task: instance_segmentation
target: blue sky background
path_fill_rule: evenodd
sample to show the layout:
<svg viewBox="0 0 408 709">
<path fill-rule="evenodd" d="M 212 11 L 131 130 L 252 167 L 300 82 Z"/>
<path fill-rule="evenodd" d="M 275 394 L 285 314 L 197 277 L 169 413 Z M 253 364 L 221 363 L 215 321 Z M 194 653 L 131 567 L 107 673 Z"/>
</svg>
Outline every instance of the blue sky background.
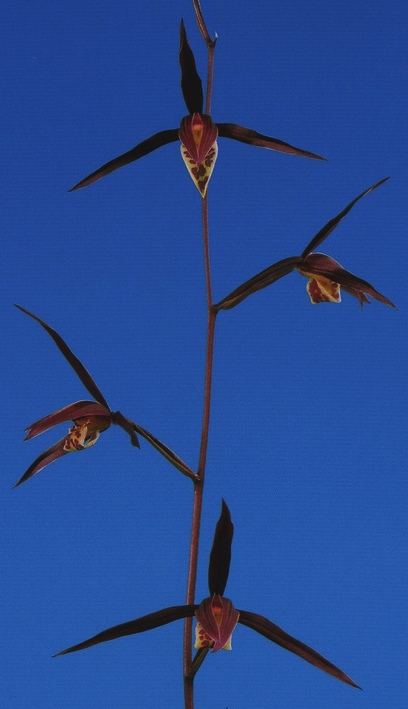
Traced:
<svg viewBox="0 0 408 709">
<path fill-rule="evenodd" d="M 407 539 L 406 432 L 407 410 L 406 176 L 407 8 L 401 0 L 345 2 L 202 1 L 209 32 L 217 32 L 212 116 L 215 121 L 240 123 L 329 158 L 326 163 L 288 156 L 222 139 L 209 193 L 214 297 L 216 301 L 275 260 L 299 253 L 314 234 L 366 187 L 391 174 L 392 179 L 360 202 L 320 249 L 372 284 L 399 307 L 396 312 L 375 301 L 362 310 L 346 293 L 341 305 L 310 305 L 302 276 L 292 274 L 217 318 L 213 403 L 197 599 L 205 598 L 208 556 L 222 498 L 228 502 L 236 528 L 227 596 L 239 607 L 265 615 L 336 663 L 365 689 L 362 693 L 338 682 L 242 626 L 234 632 L 233 651 L 208 656 L 196 680 L 197 709 L 299 709 L 404 709 L 407 705 Z M 183 16 L 202 79 L 206 74 L 206 51 L 189 1 L 28 3 L 6 1 L 1 12 L 1 296 L 0 305 L 3 384 L 1 512 L 2 704 L 10 709 L 107 709 L 113 707 L 182 707 L 182 622 L 53 660 L 50 655 L 105 628 L 170 605 L 184 603 L 193 486 L 146 443 L 136 451 L 120 428 L 109 429 L 91 451 L 63 458 L 14 491 L 11 487 L 39 453 L 64 435 L 65 427 L 23 444 L 23 429 L 35 420 L 88 394 L 43 329 L 12 306 L 19 302 L 55 327 L 85 364 L 111 405 L 153 432 L 194 467 L 197 462 L 201 422 L 206 318 L 200 218 L 201 200 L 184 167 L 177 144 L 169 145 L 78 193 L 66 191 L 89 172 L 159 130 L 177 127 L 186 112 L 179 87 L 178 30 Z"/>
</svg>

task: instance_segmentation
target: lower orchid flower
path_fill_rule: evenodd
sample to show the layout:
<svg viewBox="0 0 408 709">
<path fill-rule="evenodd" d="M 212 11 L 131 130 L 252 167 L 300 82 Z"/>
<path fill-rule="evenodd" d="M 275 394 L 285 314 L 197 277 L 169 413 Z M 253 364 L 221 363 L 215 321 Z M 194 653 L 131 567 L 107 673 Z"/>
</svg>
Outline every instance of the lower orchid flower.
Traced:
<svg viewBox="0 0 408 709">
<path fill-rule="evenodd" d="M 196 474 L 172 451 L 148 431 L 124 416 L 118 411 L 111 411 L 105 398 L 89 373 L 84 366 L 71 350 L 59 334 L 42 320 L 24 308 L 17 305 L 16 307 L 37 321 L 48 333 L 76 373 L 83 384 L 96 401 L 83 400 L 70 404 L 30 425 L 26 430 L 25 440 L 30 439 L 61 423 L 72 421 L 73 425 L 69 430 L 67 435 L 38 456 L 15 485 L 16 487 L 35 475 L 45 467 L 68 453 L 82 451 L 94 445 L 97 441 L 101 433 L 108 429 L 112 424 L 118 425 L 129 435 L 131 444 L 136 447 L 140 447 L 137 432 L 148 441 L 179 470 L 192 479 L 196 479 Z"/>
<path fill-rule="evenodd" d="M 168 607 L 137 619 L 114 626 L 82 642 L 57 653 L 58 656 L 88 648 L 97 644 L 122 637 L 147 631 L 178 620 L 196 616 L 197 622 L 195 647 L 198 651 L 192 662 L 188 676 L 195 674 L 209 650 L 216 652 L 221 649 L 231 649 L 231 636 L 238 623 L 249 627 L 281 647 L 293 653 L 334 677 L 352 686 L 360 688 L 349 676 L 310 647 L 290 635 L 263 616 L 243 610 L 237 610 L 229 599 L 223 596 L 228 577 L 231 557 L 231 547 L 233 535 L 233 525 L 228 507 L 223 500 L 221 514 L 216 526 L 209 564 L 208 581 L 210 596 L 206 598 L 198 605 L 194 604 Z"/>
<path fill-rule="evenodd" d="M 302 275 L 308 278 L 307 289 L 310 299 L 313 304 L 324 302 L 341 302 L 341 288 L 359 300 L 361 307 L 366 303 L 370 302 L 367 295 L 395 309 L 392 302 L 374 288 L 371 284 L 348 271 L 330 256 L 312 251 L 323 242 L 358 201 L 390 178 L 385 178 L 364 191 L 345 207 L 337 216 L 332 219 L 313 237 L 300 256 L 289 257 L 278 262 L 269 267 L 247 281 L 228 295 L 215 306 L 216 310 L 227 309 L 234 307 L 251 294 L 268 286 L 296 269 Z"/>
</svg>

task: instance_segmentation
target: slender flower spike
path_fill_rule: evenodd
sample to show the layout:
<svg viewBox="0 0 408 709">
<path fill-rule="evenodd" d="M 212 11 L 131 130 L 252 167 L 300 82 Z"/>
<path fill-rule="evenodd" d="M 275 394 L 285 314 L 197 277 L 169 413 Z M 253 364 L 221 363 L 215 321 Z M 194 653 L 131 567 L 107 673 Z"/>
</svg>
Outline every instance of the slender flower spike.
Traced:
<svg viewBox="0 0 408 709">
<path fill-rule="evenodd" d="M 192 663 L 189 677 L 195 674 L 210 648 L 214 653 L 221 649 L 231 649 L 231 636 L 238 623 L 248 627 L 285 649 L 286 649 L 334 677 L 352 686 L 359 688 L 355 682 L 337 667 L 311 648 L 288 634 L 263 616 L 242 610 L 236 610 L 231 601 L 223 595 L 229 572 L 233 527 L 228 507 L 223 500 L 221 514 L 216 527 L 210 558 L 208 577 L 210 596 L 202 601 L 200 605 L 193 605 L 172 606 L 128 622 L 110 628 L 57 654 L 62 655 L 88 648 L 97 644 L 129 635 L 144 632 L 177 620 L 197 616 L 196 643 L 197 653 Z"/>
<path fill-rule="evenodd" d="M 71 191 L 87 186 L 101 178 L 167 144 L 180 140 L 182 157 L 193 180 L 203 198 L 206 193 L 208 182 L 212 173 L 217 155 L 217 137 L 228 138 L 248 144 L 286 153 L 315 159 L 324 160 L 321 156 L 301 149 L 275 138 L 264 135 L 245 127 L 230 123 L 214 123 L 211 117 L 203 113 L 203 92 L 201 79 L 197 71 L 194 55 L 188 42 L 183 20 L 180 27 L 180 41 L 179 58 L 181 70 L 181 87 L 183 96 L 189 115 L 183 118 L 179 129 L 175 128 L 162 131 L 153 135 L 122 155 L 111 160 L 93 172 L 73 187 Z"/>
<path fill-rule="evenodd" d="M 361 308 L 366 303 L 370 302 L 367 295 L 393 308 L 393 303 L 375 289 L 371 284 L 348 271 L 332 258 L 324 254 L 312 251 L 323 242 L 360 199 L 371 192 L 390 178 L 385 178 L 363 192 L 353 200 L 336 216 L 332 219 L 313 237 L 300 256 L 286 258 L 276 263 L 254 276 L 232 292 L 215 306 L 216 310 L 227 309 L 234 307 L 251 294 L 268 286 L 296 269 L 300 274 L 308 278 L 307 289 L 310 299 L 313 304 L 324 302 L 341 302 L 341 288 L 360 301 Z"/>
</svg>

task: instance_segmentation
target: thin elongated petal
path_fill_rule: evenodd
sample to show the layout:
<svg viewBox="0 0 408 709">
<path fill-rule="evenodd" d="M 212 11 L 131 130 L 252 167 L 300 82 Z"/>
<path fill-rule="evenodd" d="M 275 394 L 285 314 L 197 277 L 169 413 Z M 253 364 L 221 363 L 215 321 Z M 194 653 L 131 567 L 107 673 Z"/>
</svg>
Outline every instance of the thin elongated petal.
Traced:
<svg viewBox="0 0 408 709">
<path fill-rule="evenodd" d="M 218 595 L 216 595 L 210 598 L 204 599 L 195 613 L 199 624 L 195 648 L 205 647 L 208 640 L 213 641 L 212 649 L 214 653 L 226 646 L 226 649 L 230 649 L 230 641 L 232 633 L 239 619 L 239 613 L 234 607 L 231 601 Z"/>
<path fill-rule="evenodd" d="M 63 448 L 66 441 L 66 437 L 49 448 L 39 456 L 36 459 L 30 466 L 24 474 L 14 486 L 15 488 L 30 478 L 47 466 L 59 458 L 67 454 L 69 451 Z"/>
<path fill-rule="evenodd" d="M 317 281 L 322 277 L 338 284 L 347 292 L 358 299 L 361 305 L 365 302 L 369 302 L 365 296 L 366 294 L 391 307 L 396 308 L 394 304 L 379 292 L 369 283 L 346 270 L 336 261 L 327 255 L 318 253 L 311 253 L 303 261 L 302 266 L 298 268 L 299 272 L 307 276 L 311 277 L 315 276 Z"/>
<path fill-rule="evenodd" d="M 109 410 L 101 404 L 89 401 L 79 401 L 72 404 L 68 405 L 53 413 L 39 420 L 27 427 L 24 440 L 28 440 L 40 434 L 54 426 L 67 421 L 71 421 L 77 418 L 92 416 L 106 416 L 110 422 L 111 418 Z"/>
<path fill-rule="evenodd" d="M 120 624 L 103 631 L 87 640 L 70 647 L 54 655 L 54 657 L 85 649 L 95 645 L 122 637 L 147 631 L 159 627 L 177 620 L 189 617 L 193 617 L 198 606 L 196 605 L 180 605 L 166 608 L 131 621 Z"/>
<path fill-rule="evenodd" d="M 268 267 L 247 281 L 236 289 L 223 299 L 215 306 L 216 310 L 227 309 L 234 307 L 250 295 L 266 287 L 294 270 L 303 260 L 299 257 L 288 257 Z"/>
<path fill-rule="evenodd" d="M 278 139 L 264 135 L 253 130 L 236 124 L 228 123 L 217 123 L 220 138 L 221 137 L 230 138 L 244 143 L 281 152 L 319 160 L 326 160 L 321 156 L 316 154 L 296 147 Z"/>
<path fill-rule="evenodd" d="M 191 469 L 187 464 L 168 447 L 147 430 L 139 425 L 132 422 L 135 430 L 144 438 L 174 466 L 181 472 L 193 480 L 197 480 L 198 476 Z"/>
<path fill-rule="evenodd" d="M 60 335 L 46 323 L 38 317 L 26 309 L 16 304 L 16 307 L 38 322 L 52 338 L 59 349 L 74 370 L 85 387 L 94 398 L 108 410 L 110 409 L 104 397 L 91 376 L 84 366 L 71 350 Z"/>
<path fill-rule="evenodd" d="M 357 688 L 361 688 L 354 681 L 341 670 L 310 647 L 288 634 L 279 627 L 264 617 L 247 611 L 240 610 L 238 622 L 254 630 L 273 642 L 285 649 L 297 655 L 311 664 L 338 679 Z"/>
<path fill-rule="evenodd" d="M 389 176 L 376 183 L 363 192 L 353 200 L 336 216 L 327 222 L 327 223 L 313 238 L 302 252 L 301 257 L 304 258 L 313 251 L 324 241 L 340 222 L 351 210 L 356 203 L 365 196 L 381 185 L 389 179 Z"/>
<path fill-rule="evenodd" d="M 182 74 L 181 79 L 181 87 L 184 99 L 188 110 L 190 114 L 197 113 L 202 113 L 203 107 L 203 95 L 202 82 L 197 72 L 195 58 L 188 42 L 183 20 L 181 20 L 180 29 L 180 41 L 179 60 Z"/>
<path fill-rule="evenodd" d="M 76 184 L 69 192 L 85 187 L 116 170 L 132 162 L 137 160 L 155 150 L 167 144 L 178 140 L 178 129 L 170 129 L 157 133 L 140 143 L 130 150 L 106 163 Z"/>
<path fill-rule="evenodd" d="M 208 581 L 209 591 L 211 596 L 216 595 L 222 596 L 224 592 L 228 579 L 231 557 L 231 548 L 234 529 L 231 519 L 230 511 L 224 500 L 222 500 L 222 507 L 221 514 L 216 526 L 213 543 L 210 555 L 208 575 Z"/>
</svg>

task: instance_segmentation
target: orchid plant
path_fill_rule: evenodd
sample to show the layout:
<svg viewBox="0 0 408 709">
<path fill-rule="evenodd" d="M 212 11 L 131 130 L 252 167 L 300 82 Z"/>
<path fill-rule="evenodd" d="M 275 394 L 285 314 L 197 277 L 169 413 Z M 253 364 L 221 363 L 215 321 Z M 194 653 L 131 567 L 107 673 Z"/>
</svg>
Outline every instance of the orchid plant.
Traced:
<svg viewBox="0 0 408 709">
<path fill-rule="evenodd" d="M 21 306 L 16 307 L 36 321 L 49 335 L 94 400 L 77 401 L 41 418 L 27 428 L 26 439 L 30 439 L 55 426 L 72 421 L 69 431 L 57 442 L 36 458 L 16 484 L 20 485 L 58 459 L 93 446 L 101 435 L 113 424 L 122 428 L 128 435 L 133 446 L 140 448 L 139 437 L 146 440 L 193 484 L 192 519 L 185 604 L 165 608 L 110 628 L 59 653 L 63 655 L 127 635 L 136 634 L 179 620 L 184 620 L 183 649 L 183 670 L 185 709 L 193 709 L 195 676 L 210 650 L 231 649 L 231 637 L 238 624 L 246 626 L 336 678 L 354 687 L 359 687 L 349 676 L 310 647 L 290 635 L 266 618 L 250 611 L 238 610 L 224 594 L 229 574 L 233 528 L 229 508 L 223 500 L 210 556 L 208 576 L 209 596 L 197 604 L 195 598 L 209 429 L 216 317 L 220 310 L 229 310 L 249 296 L 296 270 L 308 279 L 307 290 L 312 303 L 340 302 L 341 288 L 357 299 L 361 306 L 369 301 L 369 296 L 393 308 L 393 303 L 366 281 L 350 273 L 331 257 L 315 251 L 347 215 L 357 202 L 386 182 L 386 178 L 371 186 L 355 198 L 314 236 L 299 256 L 292 256 L 276 262 L 241 285 L 217 303 L 213 301 L 210 261 L 208 215 L 208 185 L 217 158 L 217 138 L 228 138 L 244 143 L 290 154 L 321 160 L 321 156 L 236 124 L 215 122 L 210 114 L 214 56 L 217 37 L 212 39 L 207 30 L 199 0 L 192 0 L 199 29 L 208 49 L 207 86 L 205 96 L 183 20 L 180 26 L 179 58 L 181 70 L 181 87 L 188 114 L 182 120 L 179 128 L 166 129 L 146 139 L 127 152 L 111 160 L 79 182 L 71 191 L 87 186 L 114 171 L 169 143 L 180 141 L 182 158 L 202 198 L 202 226 L 207 309 L 206 353 L 201 438 L 197 469 L 192 469 L 170 448 L 147 430 L 118 411 L 112 411 L 102 393 L 85 367 L 58 333 L 43 320 Z"/>
</svg>

